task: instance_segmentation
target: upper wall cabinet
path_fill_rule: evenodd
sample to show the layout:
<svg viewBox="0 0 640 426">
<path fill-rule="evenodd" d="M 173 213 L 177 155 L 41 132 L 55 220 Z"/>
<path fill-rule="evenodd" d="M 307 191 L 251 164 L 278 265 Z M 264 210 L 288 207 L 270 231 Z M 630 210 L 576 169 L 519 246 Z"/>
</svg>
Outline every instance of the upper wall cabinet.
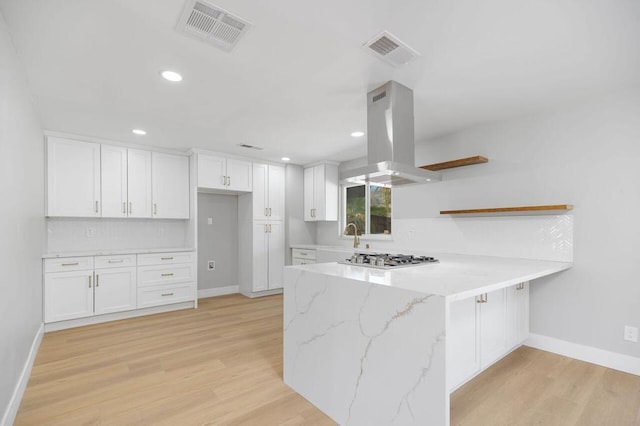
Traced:
<svg viewBox="0 0 640 426">
<path fill-rule="evenodd" d="M 321 164 L 304 168 L 304 221 L 338 221 L 338 169 L 337 165 L 329 164 Z"/>
<path fill-rule="evenodd" d="M 61 138 L 49 137 L 47 148 L 47 216 L 86 217 L 100 217 L 102 212 L 100 202 L 101 196 L 100 173 L 101 167 L 100 144 L 75 141 Z"/>
<path fill-rule="evenodd" d="M 248 161 L 231 159 L 223 157 L 204 154 L 198 154 L 197 159 L 198 171 L 197 175 L 199 188 L 225 190 L 241 192 L 252 192 L 252 163 Z"/>
<path fill-rule="evenodd" d="M 47 149 L 47 216 L 77 217 L 144 218 L 170 218 L 189 219 L 189 158 L 185 156 L 155 153 L 148 151 L 101 144 L 77 141 L 53 137 L 48 137 Z"/>
<path fill-rule="evenodd" d="M 179 219 L 189 219 L 189 158 L 184 156 L 152 152 L 152 172 L 153 218 Z"/>
<path fill-rule="evenodd" d="M 284 219 L 285 199 L 285 169 L 283 166 L 263 164 L 253 164 L 253 214 L 254 220 L 263 220 L 280 221 Z"/>
</svg>

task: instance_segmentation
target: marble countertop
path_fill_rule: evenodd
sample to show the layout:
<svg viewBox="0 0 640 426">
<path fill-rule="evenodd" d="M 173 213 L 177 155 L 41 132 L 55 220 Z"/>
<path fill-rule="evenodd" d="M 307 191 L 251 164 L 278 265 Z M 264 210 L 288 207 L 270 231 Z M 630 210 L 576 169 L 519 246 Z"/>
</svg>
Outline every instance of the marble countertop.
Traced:
<svg viewBox="0 0 640 426">
<path fill-rule="evenodd" d="M 507 287 L 562 271 L 571 268 L 572 263 L 566 262 L 452 254 L 434 254 L 441 262 L 391 270 L 386 270 L 334 263 L 311 264 L 287 267 L 310 272 L 381 285 L 400 288 L 428 294 L 440 295 L 450 300 L 459 300 Z"/>
<path fill-rule="evenodd" d="M 74 257 L 110 255 L 137 254 L 162 253 L 171 252 L 190 252 L 195 250 L 192 248 L 186 248 L 165 248 L 151 249 L 147 248 L 135 249 L 112 249 L 85 251 L 55 252 L 46 253 L 42 255 L 43 259 L 51 258 Z"/>
</svg>

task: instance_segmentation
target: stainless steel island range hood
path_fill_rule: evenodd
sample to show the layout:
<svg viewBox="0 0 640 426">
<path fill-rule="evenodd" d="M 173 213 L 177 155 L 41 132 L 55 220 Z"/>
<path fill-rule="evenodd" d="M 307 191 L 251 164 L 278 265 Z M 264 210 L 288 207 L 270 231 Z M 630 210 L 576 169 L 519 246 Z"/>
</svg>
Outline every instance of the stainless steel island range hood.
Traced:
<svg viewBox="0 0 640 426">
<path fill-rule="evenodd" d="M 414 118 L 413 111 L 413 94 L 412 90 L 394 81 L 390 81 L 367 94 L 367 124 L 368 162 L 367 166 L 342 172 L 340 178 L 343 183 L 370 183 L 382 186 L 397 186 L 440 181 L 442 176 L 438 173 L 418 168 L 415 164 Z"/>
</svg>

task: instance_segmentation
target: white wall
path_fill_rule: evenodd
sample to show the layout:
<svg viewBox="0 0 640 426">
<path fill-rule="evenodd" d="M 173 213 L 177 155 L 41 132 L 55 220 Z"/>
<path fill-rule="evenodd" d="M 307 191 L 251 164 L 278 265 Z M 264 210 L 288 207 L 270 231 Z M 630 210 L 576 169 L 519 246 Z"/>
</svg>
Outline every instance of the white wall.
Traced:
<svg viewBox="0 0 640 426">
<path fill-rule="evenodd" d="M 640 89 L 561 108 L 547 113 L 476 127 L 416 146 L 417 164 L 425 164 L 482 154 L 490 159 L 488 164 L 444 171 L 444 182 L 431 185 L 421 185 L 394 191 L 394 226 L 412 222 L 416 225 L 414 236 L 425 247 L 430 247 L 429 227 L 420 228 L 420 224 L 438 222 L 457 239 L 461 230 L 470 230 L 469 223 L 475 220 L 479 228 L 485 219 L 492 226 L 502 221 L 505 226 L 513 226 L 515 221 L 534 222 L 539 219 L 498 218 L 462 219 L 439 218 L 439 210 L 450 209 L 565 203 L 575 204 L 574 212 L 558 222 L 560 227 L 541 226 L 538 241 L 548 248 L 558 244 L 573 245 L 572 249 L 559 246 L 558 256 L 573 252 L 574 266 L 571 270 L 534 282 L 531 288 L 531 329 L 533 333 L 633 356 L 640 357 L 640 344 L 627 342 L 622 339 L 624 325 L 640 326 L 640 288 L 636 266 L 639 260 L 640 223 L 638 219 L 640 207 Z M 337 226 L 324 224 L 318 227 L 317 243 L 322 244 L 345 243 L 336 238 Z M 544 240 L 571 231 L 562 227 L 563 223 L 573 229 L 573 238 L 561 238 L 544 244 Z M 534 226 L 525 235 L 515 234 L 513 240 L 528 241 L 525 236 L 533 237 Z M 511 244 L 517 256 L 527 249 Z M 401 241 L 406 241 L 406 235 L 398 235 Z"/>
<path fill-rule="evenodd" d="M 238 197 L 234 195 L 222 195 L 198 193 L 198 289 L 207 289 L 231 286 L 238 286 Z M 214 271 L 208 271 L 207 264 L 208 260 L 213 260 L 217 263 Z M 251 260 L 250 256 L 243 256 L 243 264 Z M 210 226 L 207 221 L 208 217 L 213 220 Z"/>
<path fill-rule="evenodd" d="M 28 356 L 30 348 L 42 321 L 42 300 L 41 255 L 44 248 L 44 150 L 43 135 L 37 114 L 30 99 L 24 72 L 13 47 L 3 17 L 0 13 L 0 219 L 0 272 L 0 316 L 0 417 L 7 412 L 8 405 Z"/>
<path fill-rule="evenodd" d="M 288 248 L 293 244 L 311 244 L 315 243 L 316 233 L 316 226 L 314 222 L 304 222 L 303 188 L 304 184 L 304 172 L 303 167 L 295 165 L 286 165 L 285 186 L 286 190 L 285 199 L 285 242 L 286 252 L 285 265 L 291 265 L 291 250 Z"/>
<path fill-rule="evenodd" d="M 188 237 L 190 230 L 189 224 L 187 220 L 136 219 L 80 218 L 47 218 L 46 222 L 47 242 L 47 252 L 53 253 L 62 252 L 94 251 L 114 249 L 175 248 L 190 247 L 188 241 L 193 239 Z"/>
</svg>

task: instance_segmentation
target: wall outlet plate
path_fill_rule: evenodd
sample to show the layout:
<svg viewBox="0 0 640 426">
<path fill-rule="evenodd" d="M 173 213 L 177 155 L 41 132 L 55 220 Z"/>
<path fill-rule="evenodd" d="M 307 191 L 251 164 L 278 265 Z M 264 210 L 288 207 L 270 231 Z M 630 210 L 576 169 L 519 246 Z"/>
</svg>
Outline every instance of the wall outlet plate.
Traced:
<svg viewBox="0 0 640 426">
<path fill-rule="evenodd" d="M 213 271 L 211 270 L 215 270 L 215 262 L 214 260 L 210 260 L 209 262 L 208 260 L 208 270 Z"/>
<path fill-rule="evenodd" d="M 625 326 L 624 331 L 624 340 L 632 342 L 638 342 L 638 328 L 636 327 L 629 326 Z"/>
<path fill-rule="evenodd" d="M 208 225 L 212 225 L 213 223 L 213 219 L 214 218 L 211 217 L 207 218 L 207 223 Z"/>
</svg>

